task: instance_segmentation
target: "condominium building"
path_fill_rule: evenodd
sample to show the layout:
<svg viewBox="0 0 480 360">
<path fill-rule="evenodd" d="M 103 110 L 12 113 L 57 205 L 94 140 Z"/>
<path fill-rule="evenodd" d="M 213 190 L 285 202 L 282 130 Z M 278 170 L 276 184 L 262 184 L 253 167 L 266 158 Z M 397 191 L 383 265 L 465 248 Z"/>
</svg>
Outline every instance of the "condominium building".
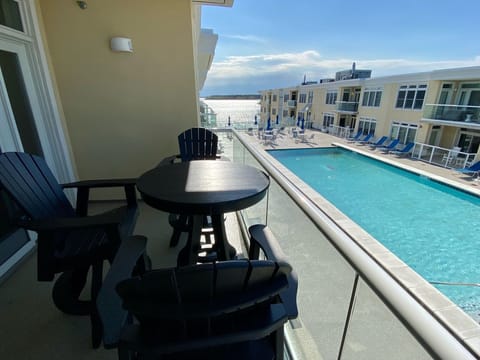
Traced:
<svg viewBox="0 0 480 360">
<path fill-rule="evenodd" d="M 399 138 L 401 145 L 412 141 L 419 145 L 424 144 L 428 147 L 439 147 L 448 149 L 459 147 L 463 153 L 472 154 L 470 158 L 479 157 L 480 135 L 480 67 L 456 68 L 417 73 L 371 78 L 355 78 L 351 73 L 356 71 L 354 66 L 351 70 L 337 72 L 336 80 L 330 79 L 311 84 L 311 82 L 292 87 L 266 90 L 261 91 L 261 118 L 264 120 L 278 116 L 282 124 L 292 124 L 304 118 L 306 126 L 341 136 L 348 136 L 359 131 L 367 134 L 371 133 L 376 138 L 386 135 L 391 138 Z"/>
</svg>

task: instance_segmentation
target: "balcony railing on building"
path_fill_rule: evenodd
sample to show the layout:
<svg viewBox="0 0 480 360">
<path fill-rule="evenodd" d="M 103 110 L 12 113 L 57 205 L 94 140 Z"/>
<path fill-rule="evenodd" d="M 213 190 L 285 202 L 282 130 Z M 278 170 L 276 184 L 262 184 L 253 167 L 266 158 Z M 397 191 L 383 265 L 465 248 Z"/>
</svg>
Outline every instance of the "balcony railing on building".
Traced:
<svg viewBox="0 0 480 360">
<path fill-rule="evenodd" d="M 428 104 L 424 105 L 423 120 L 432 120 L 446 122 L 450 122 L 461 123 L 465 125 L 473 125 L 477 124 L 480 128 L 480 106 L 453 105 Z"/>
<path fill-rule="evenodd" d="M 296 106 L 296 100 L 287 100 L 287 106 L 291 108 L 297 107 Z"/>
<path fill-rule="evenodd" d="M 339 112 L 353 113 L 357 113 L 358 111 L 358 107 L 359 103 L 357 102 L 356 102 L 336 101 L 336 110 Z"/>
<path fill-rule="evenodd" d="M 234 161 L 258 167 L 269 174 L 271 181 L 268 199 L 241 212 L 242 234 L 251 224 L 266 223 L 275 234 L 281 246 L 295 266 L 301 283 L 297 299 L 301 317 L 285 326 L 289 359 L 364 359 L 399 358 L 399 349 L 403 357 L 419 359 L 441 358 L 470 359 L 477 358 L 478 354 L 463 337 L 455 335 L 419 302 L 365 251 L 331 220 L 324 209 L 318 207 L 300 190 L 300 186 L 289 181 L 273 162 L 265 157 L 265 153 L 244 139 L 234 130 L 235 136 L 229 137 L 232 153 L 227 155 Z M 368 335 L 375 332 L 375 338 Z"/>
<path fill-rule="evenodd" d="M 464 168 L 470 166 L 474 162 L 476 154 L 458 151 L 451 149 L 420 143 L 416 143 L 412 152 L 412 158 L 418 159 L 430 163 L 448 168 Z"/>
</svg>

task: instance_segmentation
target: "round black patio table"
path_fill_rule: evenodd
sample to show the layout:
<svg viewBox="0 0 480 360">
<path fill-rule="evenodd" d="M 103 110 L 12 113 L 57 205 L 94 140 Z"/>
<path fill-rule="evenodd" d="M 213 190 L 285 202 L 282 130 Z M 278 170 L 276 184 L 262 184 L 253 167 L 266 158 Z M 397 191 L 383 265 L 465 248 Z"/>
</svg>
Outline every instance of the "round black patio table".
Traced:
<svg viewBox="0 0 480 360">
<path fill-rule="evenodd" d="M 224 223 L 224 214 L 250 207 L 260 201 L 265 195 L 270 183 L 268 176 L 263 172 L 253 167 L 226 161 L 204 160 L 176 163 L 159 166 L 143 174 L 137 181 L 137 187 L 145 203 L 159 210 L 167 212 L 192 216 L 192 232 L 185 247 L 180 253 L 177 261 L 178 265 L 194 264 L 197 260 L 204 215 L 212 216 L 212 225 L 214 233 L 218 260 L 226 260 L 230 258 L 229 245 L 226 237 Z"/>
</svg>

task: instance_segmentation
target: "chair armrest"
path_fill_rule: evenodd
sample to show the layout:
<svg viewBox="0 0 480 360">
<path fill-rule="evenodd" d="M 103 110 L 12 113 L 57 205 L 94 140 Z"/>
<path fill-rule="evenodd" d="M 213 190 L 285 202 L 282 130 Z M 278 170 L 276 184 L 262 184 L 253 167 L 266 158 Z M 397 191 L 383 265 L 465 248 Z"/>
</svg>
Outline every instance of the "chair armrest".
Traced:
<svg viewBox="0 0 480 360">
<path fill-rule="evenodd" d="M 91 188 L 102 188 L 123 187 L 125 191 L 125 195 L 127 202 L 127 206 L 132 207 L 137 207 L 137 202 L 136 189 L 135 189 L 137 178 L 125 178 L 123 179 L 108 179 L 86 180 L 63 184 L 62 185 L 63 188 L 77 188 L 77 195 L 76 214 L 79 216 L 86 216 L 88 212 L 88 207 L 89 193 Z"/>
<path fill-rule="evenodd" d="M 137 235 L 126 238 L 121 244 L 100 289 L 96 302 L 97 309 L 103 326 L 103 342 L 105 348 L 112 348 L 117 346 L 120 336 L 122 328 L 128 320 L 128 312 L 122 308 L 122 300 L 115 289 L 117 284 L 121 281 L 131 277 L 138 260 L 146 253 L 147 237 Z"/>
<path fill-rule="evenodd" d="M 36 220 L 25 220 L 21 219 L 16 221 L 16 224 L 21 227 L 26 229 L 39 232 L 44 231 L 64 230 L 78 228 L 86 228 L 99 227 L 116 226 L 123 221 L 126 215 L 126 207 L 121 208 L 109 212 L 97 215 L 82 217 L 60 218 L 56 218 Z"/>
<path fill-rule="evenodd" d="M 261 249 L 267 259 L 278 262 L 287 262 L 286 257 L 270 229 L 266 225 L 258 224 L 250 227 L 249 230 L 251 236 L 250 240 L 249 259 L 259 259 L 259 249 Z M 280 294 L 281 299 L 287 311 L 290 320 L 298 316 L 298 311 L 296 297 L 298 286 L 298 278 L 296 273 L 293 269 L 287 277 L 288 283 L 288 288 L 282 291 Z"/>
<path fill-rule="evenodd" d="M 118 187 L 123 187 L 131 185 L 135 185 L 137 180 L 136 178 L 124 178 L 120 179 L 104 179 L 88 180 L 84 180 L 63 184 L 62 185 L 63 188 L 95 188 Z"/>
<path fill-rule="evenodd" d="M 166 165 L 173 164 L 176 160 L 181 161 L 180 159 L 181 159 L 179 154 L 175 155 L 173 155 L 163 158 L 157 166 L 162 166 Z"/>
</svg>

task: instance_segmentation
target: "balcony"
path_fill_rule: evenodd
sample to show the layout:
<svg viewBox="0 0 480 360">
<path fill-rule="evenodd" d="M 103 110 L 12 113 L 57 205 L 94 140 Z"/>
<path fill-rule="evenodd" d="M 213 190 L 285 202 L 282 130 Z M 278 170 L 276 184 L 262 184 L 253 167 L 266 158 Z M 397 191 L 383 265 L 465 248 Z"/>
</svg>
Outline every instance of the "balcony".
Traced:
<svg viewBox="0 0 480 360">
<path fill-rule="evenodd" d="M 297 103 L 296 104 L 296 100 L 287 100 L 287 106 L 290 108 L 295 108 Z"/>
<path fill-rule="evenodd" d="M 356 102 L 336 101 L 336 111 L 340 113 L 343 113 L 354 114 L 358 113 L 358 107 L 359 103 L 357 102 Z"/>
<path fill-rule="evenodd" d="M 425 104 L 423 113 L 422 120 L 436 124 L 450 125 L 459 127 L 480 128 L 480 106 L 451 105 L 429 104 Z"/>
<path fill-rule="evenodd" d="M 287 350 L 291 359 L 399 359 L 406 358 L 421 359 L 438 358 L 473 359 L 480 353 L 477 328 L 473 324 L 460 336 L 446 327 L 445 323 L 460 323 L 452 305 L 446 306 L 444 301 L 439 302 L 444 308 L 434 312 L 429 311 L 412 296 L 412 290 L 423 290 L 424 297 L 436 295 L 404 268 L 403 276 L 411 283 L 412 288 L 407 288 L 370 254 L 356 240 L 352 234 L 345 231 L 335 222 L 341 215 L 326 202 L 320 208 L 304 185 L 291 182 L 264 152 L 245 140 L 250 137 L 236 131 L 218 132 L 225 155 L 233 161 L 261 168 L 270 175 L 271 185 L 268 196 L 258 204 L 237 214 L 227 214 L 226 224 L 230 241 L 243 253 L 248 242 L 244 229 L 255 223 L 268 223 L 299 276 L 298 302 L 300 317 L 286 325 Z M 56 310 L 50 300 L 50 283 L 35 282 L 35 258 L 31 257 L 0 288 L 0 302 L 2 306 L 4 325 L 0 330 L 4 342 L 0 349 L 0 358 L 116 359 L 115 350 L 92 350 L 89 346 L 90 335 L 88 318 L 65 316 Z M 156 267 L 173 266 L 177 250 L 167 247 L 171 230 L 168 224 L 168 215 L 149 208 L 143 204 L 136 231 L 149 237 L 149 251 Z M 400 265 L 390 256 L 388 261 L 394 269 Z M 377 247 L 374 253 L 385 253 L 384 249 Z M 348 227 L 353 226 L 344 219 L 339 220 Z M 437 320 L 444 315 L 445 322 Z M 368 238 L 363 232 L 360 237 Z"/>
</svg>

